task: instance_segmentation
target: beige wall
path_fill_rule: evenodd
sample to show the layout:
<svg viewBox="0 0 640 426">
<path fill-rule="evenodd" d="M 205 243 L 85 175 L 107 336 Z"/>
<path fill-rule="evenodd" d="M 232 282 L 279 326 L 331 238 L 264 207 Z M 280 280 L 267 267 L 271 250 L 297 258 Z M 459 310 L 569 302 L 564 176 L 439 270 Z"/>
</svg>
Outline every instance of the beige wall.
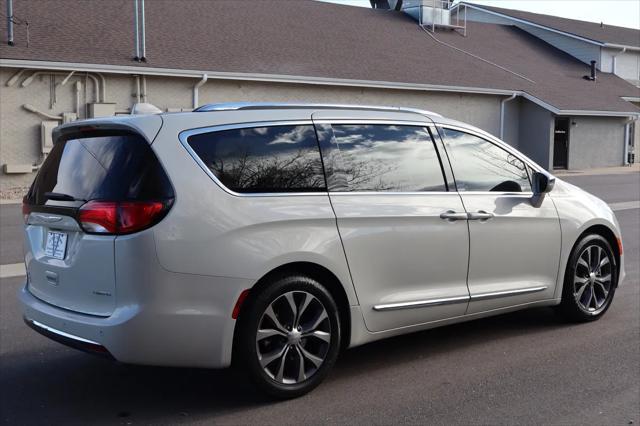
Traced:
<svg viewBox="0 0 640 426">
<path fill-rule="evenodd" d="M 499 136 L 500 100 L 504 97 L 483 95 L 376 89 L 259 82 L 248 82 L 210 79 L 200 90 L 200 103 L 246 101 L 286 101 L 343 103 L 406 106 L 431 110 L 452 118 L 467 122 Z M 0 166 L 7 164 L 34 164 L 40 161 L 40 123 L 46 119 L 23 109 L 22 104 L 29 104 L 48 114 L 58 115 L 64 112 L 75 112 L 75 81 L 82 82 L 79 117 L 85 118 L 85 104 L 95 101 L 93 83 L 82 74 L 74 75 L 65 86 L 56 86 L 55 94 L 56 102 L 52 107 L 51 84 L 49 75 L 38 77 L 27 87 L 21 87 L 21 82 L 34 71 L 28 71 L 10 88 L 5 83 L 19 70 L 10 68 L 0 68 Z M 147 101 L 164 110 L 171 108 L 183 108 L 188 109 L 192 107 L 192 88 L 197 79 L 179 78 L 147 77 Z M 136 79 L 132 76 L 105 74 L 106 84 L 106 101 L 116 103 L 116 110 L 126 112 L 136 100 Z M 29 186 L 34 174 L 6 175 L 3 170 L 0 174 L 0 191 Z M 56 74 L 54 82 L 59 84 L 65 76 Z"/>
</svg>

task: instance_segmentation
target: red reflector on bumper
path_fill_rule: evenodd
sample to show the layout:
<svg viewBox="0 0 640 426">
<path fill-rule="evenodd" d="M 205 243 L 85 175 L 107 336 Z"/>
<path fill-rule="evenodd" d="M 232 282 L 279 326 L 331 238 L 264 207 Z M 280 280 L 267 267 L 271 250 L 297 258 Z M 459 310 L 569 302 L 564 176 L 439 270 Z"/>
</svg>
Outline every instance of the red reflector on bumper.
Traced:
<svg viewBox="0 0 640 426">
<path fill-rule="evenodd" d="M 245 289 L 247 290 L 243 290 L 239 296 L 237 301 L 232 312 L 232 319 L 237 319 L 239 315 L 242 305 L 246 299 L 249 294 L 250 289 Z"/>
</svg>

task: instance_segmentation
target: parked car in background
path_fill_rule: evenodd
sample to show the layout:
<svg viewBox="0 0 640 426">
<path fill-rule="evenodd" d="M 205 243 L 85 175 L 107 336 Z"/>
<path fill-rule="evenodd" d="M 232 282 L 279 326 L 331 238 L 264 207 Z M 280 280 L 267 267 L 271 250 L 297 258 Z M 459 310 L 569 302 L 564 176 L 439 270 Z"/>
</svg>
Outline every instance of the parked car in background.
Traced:
<svg viewBox="0 0 640 426">
<path fill-rule="evenodd" d="M 220 368 L 237 361 L 263 390 L 279 398 L 295 397 L 310 391 L 324 379 L 342 349 L 392 336 L 536 306 L 554 306 L 573 321 L 592 321 L 604 315 L 624 274 L 624 259 L 619 227 L 613 212 L 603 201 L 554 177 L 513 148 L 477 128 L 425 111 L 399 108 L 300 104 L 220 104 L 203 106 L 192 112 L 97 119 L 64 125 L 55 129 L 55 144 L 24 201 L 27 283 L 20 293 L 26 323 L 39 332 L 71 346 L 135 364 Z"/>
</svg>

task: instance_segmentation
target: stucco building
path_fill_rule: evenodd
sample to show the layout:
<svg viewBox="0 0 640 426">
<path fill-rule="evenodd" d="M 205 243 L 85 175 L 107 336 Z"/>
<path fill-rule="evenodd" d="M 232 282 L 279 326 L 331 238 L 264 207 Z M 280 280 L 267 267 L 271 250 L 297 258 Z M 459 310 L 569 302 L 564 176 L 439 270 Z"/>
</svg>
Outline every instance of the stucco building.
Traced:
<svg viewBox="0 0 640 426">
<path fill-rule="evenodd" d="M 32 0 L 4 0 L 3 11 L 10 1 L 14 13 L 13 26 L 3 21 L 0 54 L 0 188 L 5 194 L 28 185 L 49 148 L 51 127 L 66 121 L 104 115 L 129 114 L 135 103 L 148 102 L 165 111 L 189 110 L 198 105 L 213 102 L 256 101 L 325 102 L 409 106 L 431 110 L 470 123 L 503 138 L 549 169 L 558 166 L 572 169 L 625 164 L 639 108 L 631 102 L 639 96 L 637 86 L 601 67 L 595 80 L 583 78 L 590 75 L 590 65 L 518 26 L 510 23 L 466 22 L 466 37 L 450 29 L 427 33 L 407 14 L 401 11 L 350 7 L 307 0 L 284 0 L 192 2 L 147 1 L 144 9 L 134 0 L 37 2 Z M 565 154 L 557 152 L 558 131 L 567 135 Z M 558 164 L 559 155 L 565 155 L 563 164 Z M 134 16 L 138 4 L 138 26 Z"/>
</svg>

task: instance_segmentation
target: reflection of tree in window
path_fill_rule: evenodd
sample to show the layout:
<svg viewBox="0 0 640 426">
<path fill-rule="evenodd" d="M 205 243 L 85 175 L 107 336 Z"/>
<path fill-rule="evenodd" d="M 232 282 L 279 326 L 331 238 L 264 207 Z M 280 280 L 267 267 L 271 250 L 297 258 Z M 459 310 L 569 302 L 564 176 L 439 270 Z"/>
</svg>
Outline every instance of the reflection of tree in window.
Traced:
<svg viewBox="0 0 640 426">
<path fill-rule="evenodd" d="M 429 134 L 424 128 L 413 126 L 379 125 L 333 125 L 335 139 L 334 146 L 338 152 L 330 155 L 329 161 L 325 161 L 325 165 L 329 162 L 329 186 L 331 190 L 404 192 L 423 191 L 442 191 L 446 190 L 435 148 Z"/>
<path fill-rule="evenodd" d="M 531 190 L 525 164 L 513 155 L 493 144 L 481 138 L 454 130 L 444 129 L 447 150 L 451 159 L 458 189 L 464 191 L 491 191 L 518 192 Z"/>
<path fill-rule="evenodd" d="M 227 130 L 189 137 L 189 143 L 205 164 L 224 185 L 233 190 L 241 192 L 309 192 L 326 190 L 320 155 L 312 126 L 276 126 L 268 127 Z"/>
</svg>

